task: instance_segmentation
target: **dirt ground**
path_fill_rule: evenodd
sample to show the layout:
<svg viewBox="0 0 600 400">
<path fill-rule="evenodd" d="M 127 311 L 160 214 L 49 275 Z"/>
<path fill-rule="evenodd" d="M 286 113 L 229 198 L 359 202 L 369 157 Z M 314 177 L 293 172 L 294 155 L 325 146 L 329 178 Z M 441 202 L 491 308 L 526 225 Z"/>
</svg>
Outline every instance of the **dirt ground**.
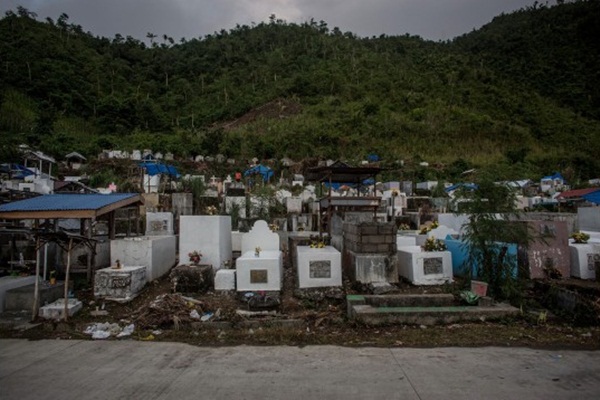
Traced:
<svg viewBox="0 0 600 400">
<path fill-rule="evenodd" d="M 136 340 L 177 341 L 202 346 L 263 345 L 285 345 L 298 346 L 324 344 L 350 346 L 436 347 L 441 346 L 520 346 L 557 349 L 600 349 L 600 326 L 573 326 L 572 322 L 549 313 L 547 318 L 539 318 L 543 310 L 530 309 L 511 319 L 439 326 L 412 326 L 408 325 L 376 327 L 359 324 L 346 318 L 345 294 L 364 293 L 367 288 L 346 283 L 345 288 L 302 292 L 294 289 L 294 277 L 287 273 L 279 307 L 262 313 L 267 315 L 240 315 L 236 310 L 248 311 L 248 304 L 236 295 L 216 294 L 210 291 L 204 294 L 174 294 L 168 277 L 149 283 L 138 296 L 129 303 L 123 304 L 94 298 L 92 289 L 76 290 L 76 297 L 85 304 L 82 310 L 66 322 L 38 320 L 39 325 L 27 330 L 0 329 L 0 337 L 36 339 L 91 339 L 84 331 L 90 324 L 109 322 L 123 327 L 132 323 L 136 326 L 133 334 L 122 339 L 112 337 L 106 340 Z M 416 287 L 403 282 L 397 286 L 397 291 L 405 293 L 440 293 L 452 290 L 452 286 Z M 202 322 L 197 317 L 214 313 L 208 321 Z M 94 316 L 96 311 L 106 311 L 106 315 Z M 195 319 L 189 315 L 194 309 L 198 313 Z"/>
</svg>

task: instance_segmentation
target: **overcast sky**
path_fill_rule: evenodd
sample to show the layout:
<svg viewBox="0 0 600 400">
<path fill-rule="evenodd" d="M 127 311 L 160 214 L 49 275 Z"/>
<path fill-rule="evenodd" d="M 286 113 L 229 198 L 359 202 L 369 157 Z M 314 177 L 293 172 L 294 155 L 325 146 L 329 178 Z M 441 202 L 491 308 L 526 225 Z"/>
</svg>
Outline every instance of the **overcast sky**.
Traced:
<svg viewBox="0 0 600 400">
<path fill-rule="evenodd" d="M 324 20 L 331 29 L 336 26 L 345 32 L 350 31 L 360 36 L 397 35 L 408 33 L 432 40 L 445 40 L 471 31 L 491 21 L 493 17 L 503 12 L 507 13 L 533 4 L 534 0 L 0 0 L 2 16 L 7 9 L 15 10 L 18 4 L 38 14 L 40 20 L 50 17 L 55 20 L 63 12 L 69 16 L 69 22 L 81 25 L 85 31 L 89 31 L 98 36 L 114 37 L 116 33 L 144 40 L 149 31 L 161 37 L 164 33 L 177 40 L 182 37 L 189 39 L 240 25 L 268 20 L 269 15 L 275 14 L 277 18 L 292 22 L 302 23 L 313 18 L 317 21 Z M 555 0 L 550 0 L 548 4 L 554 4 Z"/>
</svg>

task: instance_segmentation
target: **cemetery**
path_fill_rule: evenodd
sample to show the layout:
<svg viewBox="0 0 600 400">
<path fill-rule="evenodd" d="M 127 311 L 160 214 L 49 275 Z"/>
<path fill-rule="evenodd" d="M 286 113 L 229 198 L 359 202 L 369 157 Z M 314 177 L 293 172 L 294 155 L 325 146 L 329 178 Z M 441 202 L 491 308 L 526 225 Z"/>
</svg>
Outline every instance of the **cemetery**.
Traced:
<svg viewBox="0 0 600 400">
<path fill-rule="evenodd" d="M 377 182 L 385 167 L 364 163 L 357 167 L 331 160 L 289 173 L 290 179 L 276 182 L 274 170 L 253 160 L 244 172 L 233 159 L 211 157 L 216 169 L 201 175 L 180 175 L 176 168 L 161 162 L 174 162 L 174 155 L 137 150 L 130 152 L 108 152 L 105 157 L 139 164 L 139 187 L 130 193 L 93 191 L 39 194 L 0 204 L 0 247 L 3 264 L 0 269 L 0 331 L 32 335 L 60 335 L 53 329 L 59 321 L 70 334 L 92 334 L 101 338 L 134 336 L 141 340 L 178 339 L 191 340 L 202 334 L 212 343 L 244 343 L 250 331 L 269 343 L 278 337 L 302 340 L 334 342 L 341 331 L 345 340 L 367 340 L 378 328 L 396 332 L 409 329 L 416 341 L 418 331 L 462 326 L 491 331 L 501 325 L 549 330 L 566 323 L 596 329 L 600 322 L 600 206 L 579 207 L 576 213 L 469 213 L 471 200 L 453 202 L 451 197 L 441 202 L 422 194 L 432 188 L 433 182 L 413 185 L 422 192 L 415 196 L 412 182 Z M 493 228 L 484 239 L 472 235 L 484 214 Z M 526 232 L 508 239 L 494 231 Z M 557 177 L 542 184 L 563 188 Z M 513 292 L 503 292 L 506 282 L 516 285 Z M 206 157 L 196 158 L 188 162 L 207 164 Z M 299 165 L 285 159 L 286 169 Z M 482 334 L 479 340 L 495 343 Z M 451 196 L 459 196 L 450 185 Z"/>
</svg>

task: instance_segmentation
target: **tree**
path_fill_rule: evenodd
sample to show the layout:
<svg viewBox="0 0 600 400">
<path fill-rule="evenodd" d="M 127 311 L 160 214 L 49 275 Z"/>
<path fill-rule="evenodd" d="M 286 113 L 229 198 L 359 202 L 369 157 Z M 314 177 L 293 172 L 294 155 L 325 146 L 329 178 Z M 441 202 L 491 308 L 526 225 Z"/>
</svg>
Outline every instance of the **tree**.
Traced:
<svg viewBox="0 0 600 400">
<path fill-rule="evenodd" d="M 502 299 L 513 299 L 520 296 L 520 283 L 518 274 L 514 275 L 514 270 L 517 260 L 508 255 L 508 245 L 512 243 L 526 245 L 532 240 L 527 224 L 518 222 L 518 212 L 515 205 L 516 196 L 512 189 L 504 185 L 495 184 L 491 179 L 484 177 L 478 183 L 475 189 L 462 188 L 454 200 L 468 216 L 468 222 L 463 225 L 463 239 L 467 253 L 467 266 L 469 272 L 475 265 L 480 279 L 488 283 L 491 296 Z"/>
</svg>

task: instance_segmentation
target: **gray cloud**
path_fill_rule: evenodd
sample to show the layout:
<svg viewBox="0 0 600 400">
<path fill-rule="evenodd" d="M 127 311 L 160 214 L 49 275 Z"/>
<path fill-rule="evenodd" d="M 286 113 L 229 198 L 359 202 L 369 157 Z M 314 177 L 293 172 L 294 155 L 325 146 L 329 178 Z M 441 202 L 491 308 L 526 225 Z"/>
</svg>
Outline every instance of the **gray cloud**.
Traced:
<svg viewBox="0 0 600 400">
<path fill-rule="evenodd" d="M 177 39 L 184 37 L 188 39 L 201 36 L 225 29 L 231 29 L 237 24 L 247 24 L 263 22 L 272 14 L 289 22 L 304 22 L 313 18 L 317 21 L 324 20 L 330 28 L 337 26 L 343 31 L 350 31 L 360 36 L 397 35 L 408 33 L 432 40 L 442 40 L 449 39 L 480 27 L 502 12 L 510 12 L 533 4 L 532 0 L 310 0 L 3 0 L 0 9 L 2 13 L 21 5 L 38 14 L 39 19 L 50 17 L 55 19 L 63 12 L 69 15 L 69 22 L 78 24 L 95 35 L 112 37 L 117 33 L 145 40 L 147 31 L 161 36 L 165 34 Z"/>
</svg>

